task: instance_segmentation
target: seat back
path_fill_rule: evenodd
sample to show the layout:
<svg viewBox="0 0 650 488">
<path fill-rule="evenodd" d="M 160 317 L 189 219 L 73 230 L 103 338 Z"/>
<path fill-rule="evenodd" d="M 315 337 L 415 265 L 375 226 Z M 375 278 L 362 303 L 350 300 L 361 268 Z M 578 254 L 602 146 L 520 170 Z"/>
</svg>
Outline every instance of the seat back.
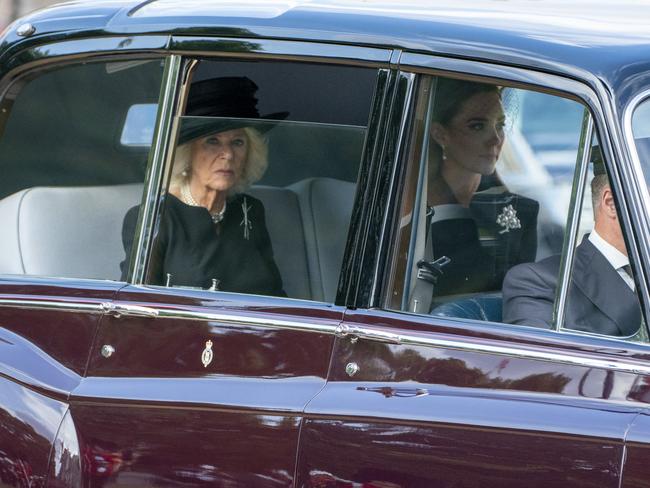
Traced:
<svg viewBox="0 0 650 488">
<path fill-rule="evenodd" d="M 289 186 L 298 196 L 304 229 L 304 238 L 307 254 L 312 295 L 313 300 L 331 302 L 335 300 L 354 201 L 356 187 L 354 183 L 328 178 L 310 178 Z"/>
<path fill-rule="evenodd" d="M 335 299 L 351 215 L 356 186 L 354 183 L 328 178 L 310 178 L 286 187 L 254 186 L 248 192 L 263 202 L 265 209 L 266 221 L 273 247 L 276 261 L 282 277 L 285 290 L 290 297 L 300 298 L 331 302 Z"/>
<path fill-rule="evenodd" d="M 5 229 L 0 244 L 0 273 L 117 280 L 121 277 L 119 263 L 124 259 L 124 251 L 121 238 L 123 217 L 129 208 L 139 203 L 142 193 L 142 184 L 89 187 L 38 187 L 22 190 L 0 201 L 0 219 Z"/>
<path fill-rule="evenodd" d="M 452 301 L 443 304 L 436 307 L 432 310 L 431 315 L 445 317 L 451 317 L 494 322 L 502 322 L 502 297 L 500 293 L 491 293 L 489 294 L 481 294 Z"/>
<path fill-rule="evenodd" d="M 271 239 L 275 260 L 281 275 L 285 292 L 291 297 L 305 299 L 310 299 L 312 295 L 307 254 L 304 236 L 304 227 L 297 194 L 289 189 L 285 188 L 258 185 L 249 189 L 248 193 L 262 201 L 265 211 L 266 224 Z"/>
<path fill-rule="evenodd" d="M 121 237 L 123 220 L 127 210 L 141 202 L 142 184 L 89 187 L 36 187 L 20 191 L 0 201 L 0 220 L 7 228 L 0 242 L 0 273 L 120 280 L 120 263 L 124 258 L 124 250 Z M 251 195 L 261 200 L 265 208 L 266 222 L 285 290 L 290 297 L 323 301 L 334 301 L 345 247 L 355 192 L 355 184 L 328 178 L 311 178 L 287 187 L 254 186 L 249 191 Z"/>
</svg>

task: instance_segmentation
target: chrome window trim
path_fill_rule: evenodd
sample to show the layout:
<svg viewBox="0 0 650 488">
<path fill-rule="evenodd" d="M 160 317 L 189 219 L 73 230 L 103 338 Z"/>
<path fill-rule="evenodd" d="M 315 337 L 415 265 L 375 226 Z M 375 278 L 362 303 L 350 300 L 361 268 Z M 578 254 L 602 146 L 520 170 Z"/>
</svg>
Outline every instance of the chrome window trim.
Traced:
<svg viewBox="0 0 650 488">
<path fill-rule="evenodd" d="M 392 190 L 398 184 L 400 171 L 400 161 L 402 157 L 402 148 L 409 141 L 405 141 L 408 128 L 409 116 L 414 98 L 416 74 L 402 71 L 396 73 L 395 89 L 391 102 L 391 112 L 388 119 L 390 121 L 394 115 L 395 102 L 399 92 L 398 87 L 401 80 L 406 84 L 406 91 L 404 95 L 404 102 L 400 112 L 397 116 L 399 120 L 399 128 L 394 150 L 394 158 L 392 162 L 392 169 L 389 186 L 391 197 L 385 208 L 396 208 L 396 202 L 402 198 Z M 384 268 L 381 264 L 381 260 L 377 259 L 375 265 L 370 293 L 371 303 L 376 303 L 382 300 L 378 286 L 384 273 Z M 382 219 L 380 235 L 384 236 L 389 235 L 392 225 L 391 212 L 386 212 Z M 387 239 L 379 239 L 377 250 L 377 256 L 392 254 L 392 246 Z M 382 142 L 386 143 L 385 138 Z"/>
<path fill-rule="evenodd" d="M 267 61 L 275 60 L 291 62 L 299 62 L 320 63 L 380 68 L 388 68 L 394 61 L 396 54 L 399 50 L 383 47 L 340 44 L 325 39 L 312 41 L 262 38 L 250 38 L 242 37 L 234 38 L 204 35 L 200 36 L 171 35 L 169 47 L 170 51 L 184 56 L 210 59 L 229 58 L 249 60 L 253 59 Z"/>
<path fill-rule="evenodd" d="M 437 86 L 437 77 L 428 77 L 422 81 L 418 91 L 429 91 L 425 115 L 427 115 L 424 124 L 421 144 L 422 150 L 419 158 L 418 179 L 416 187 L 415 200 L 413 208 L 412 221 L 413 225 L 417 226 L 420 221 L 422 208 L 423 193 L 425 178 L 428 178 L 428 169 L 431 119 L 428 115 L 432 113 Z M 413 272 L 418 230 L 416 228 L 415 232 L 412 231 L 409 240 L 408 251 L 404 281 L 404 289 L 402 290 L 401 309 L 406 310 L 409 306 L 409 288 L 413 278 Z M 416 142 L 416 138 L 412 137 L 414 145 Z M 387 224 L 388 219 L 384 220 Z M 421 86 L 426 83 L 425 87 Z"/>
<path fill-rule="evenodd" d="M 33 70 L 53 66 L 62 66 L 69 63 L 84 62 L 88 60 L 108 61 L 112 58 L 123 58 L 162 59 L 169 54 L 167 48 L 170 39 L 169 35 L 125 36 L 108 36 L 64 41 L 46 41 L 41 44 L 13 53 L 9 53 L 10 58 L 6 59 L 4 75 L 0 84 L 0 91 L 4 92 L 7 86 L 13 83 L 16 79 Z M 47 55 L 43 56 L 42 49 L 47 49 Z M 5 59 L 4 52 L 0 59 Z"/>
<path fill-rule="evenodd" d="M 635 230 L 637 234 L 637 248 L 632 248 L 632 256 L 637 263 L 644 263 L 638 253 L 645 254 L 646 258 L 650 255 L 650 227 L 648 209 L 650 209 L 650 190 L 646 184 L 647 179 L 642 167 L 634 139 L 632 124 L 633 115 L 638 106 L 645 101 L 650 99 L 650 89 L 646 89 L 633 97 L 628 103 L 623 112 L 623 142 L 627 147 L 630 160 L 627 182 L 634 191 L 631 200 L 632 204 L 636 203 L 635 212 L 628 212 L 637 223 Z M 642 265 L 636 268 L 638 292 L 644 311 L 648 311 L 648 285 L 646 270 Z M 646 314 L 646 328 L 648 325 L 648 314 Z"/>
<path fill-rule="evenodd" d="M 566 75 L 541 71 L 531 67 L 525 67 L 499 64 L 495 62 L 446 57 L 442 55 L 405 52 L 400 59 L 399 69 L 403 72 L 412 72 L 423 75 L 460 78 L 488 83 L 498 84 L 504 82 L 513 87 L 529 90 L 533 89 L 553 95 L 561 96 L 578 101 L 592 109 L 600 106 L 599 92 L 595 86 L 596 80 L 589 78 L 590 73 L 582 73 L 583 77 L 570 78 Z"/>
<path fill-rule="evenodd" d="M 590 111 L 585 106 L 584 111 L 582 129 L 574 173 L 569 209 L 568 219 L 563 246 L 560 265 L 551 329 L 555 331 L 562 329 L 567 303 L 570 280 L 572 275 L 576 244 L 582 210 L 592 142 L 594 125 Z"/>
<path fill-rule="evenodd" d="M 146 266 L 146 259 L 153 235 L 153 231 L 158 205 L 158 196 L 163 176 L 163 169 L 170 154 L 170 144 L 171 134 L 176 131 L 175 115 L 179 94 L 181 90 L 179 84 L 183 60 L 181 56 L 176 54 L 166 57 L 158 104 L 158 111 L 145 177 L 143 199 L 136 227 L 130 262 L 128 267 L 127 282 L 138 284 L 143 282 Z"/>
<path fill-rule="evenodd" d="M 623 127 L 624 137 L 628 147 L 632 164 L 632 168 L 637 178 L 633 178 L 632 181 L 642 200 L 642 207 L 646 209 L 650 209 L 650 190 L 646 184 L 640 184 L 640 181 L 646 182 L 645 174 L 641 164 L 633 134 L 632 121 L 634 113 L 638 106 L 647 99 L 650 101 L 650 88 L 634 96 L 626 106 L 623 113 Z M 650 233 L 645 229 L 646 238 L 650 238 Z M 639 180 L 638 176 L 644 177 Z"/>
<path fill-rule="evenodd" d="M 360 161 L 359 174 L 357 180 L 357 192 L 349 229 L 349 233 L 353 240 L 347 239 L 352 245 L 346 245 L 346 254 L 349 258 L 348 270 L 355 270 L 342 275 L 339 281 L 344 285 L 345 295 L 345 304 L 352 307 L 366 307 L 368 302 L 358 302 L 365 276 L 361 271 L 369 253 L 367 243 L 372 220 L 370 216 L 375 208 L 374 203 L 377 197 L 377 175 L 384 153 L 386 142 L 387 122 L 391 113 L 397 88 L 397 71 L 392 67 L 379 69 L 368 121 L 368 128 Z M 372 281 L 369 287 L 374 290 L 376 286 L 374 279 L 375 265 L 369 271 L 374 274 L 372 279 L 364 282 Z M 399 59 L 399 52 L 393 52 L 393 59 Z"/>
<path fill-rule="evenodd" d="M 476 353 L 484 353 L 530 360 L 537 360 L 577 366 L 603 369 L 638 374 L 650 374 L 650 366 L 642 363 L 611 358 L 601 359 L 579 355 L 573 355 L 564 350 L 546 351 L 508 345 L 491 344 L 450 339 L 412 334 L 387 332 L 377 328 L 355 326 L 341 323 L 336 325 L 308 323 L 300 320 L 288 320 L 247 316 L 243 319 L 231 314 L 201 312 L 164 308 L 150 307 L 155 311 L 158 318 L 183 320 L 195 320 L 207 322 L 218 322 L 230 325 L 276 328 L 295 331 L 331 334 L 341 339 L 348 338 L 357 338 L 398 345 L 441 348 Z M 76 312 L 80 311 L 94 313 L 109 313 L 112 307 L 106 302 L 93 304 L 80 302 L 48 301 L 1 298 L 0 307 L 10 307 L 28 309 L 46 309 Z M 128 301 L 115 303 L 129 305 Z"/>
</svg>

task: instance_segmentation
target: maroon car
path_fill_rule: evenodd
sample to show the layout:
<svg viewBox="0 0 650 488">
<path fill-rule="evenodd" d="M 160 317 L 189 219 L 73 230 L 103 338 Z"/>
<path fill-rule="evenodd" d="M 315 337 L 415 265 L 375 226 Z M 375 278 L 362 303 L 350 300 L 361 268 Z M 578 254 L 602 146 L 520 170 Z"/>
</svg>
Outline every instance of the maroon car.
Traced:
<svg viewBox="0 0 650 488">
<path fill-rule="evenodd" d="M 331 0 L 268 1 L 88 0 L 52 7 L 18 20 L 4 31 L 0 43 L 0 485 L 21 487 L 116 486 L 475 487 L 650 487 L 650 351 L 647 327 L 650 261 L 650 39 L 648 7 L 637 2 L 473 1 L 468 2 Z M 226 151 L 230 163 L 204 163 L 198 155 Z M 205 169 L 208 204 L 194 191 Z M 622 263 L 605 274 L 593 256 Z"/>
</svg>

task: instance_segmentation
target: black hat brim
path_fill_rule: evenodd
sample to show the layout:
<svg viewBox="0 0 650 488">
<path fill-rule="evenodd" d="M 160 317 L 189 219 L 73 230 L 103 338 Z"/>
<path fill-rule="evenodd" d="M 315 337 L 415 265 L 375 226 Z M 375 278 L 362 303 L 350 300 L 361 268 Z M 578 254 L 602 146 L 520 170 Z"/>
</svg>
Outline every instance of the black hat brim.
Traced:
<svg viewBox="0 0 650 488">
<path fill-rule="evenodd" d="M 270 114 L 257 118 L 235 118 L 213 117 L 182 117 L 181 120 L 178 141 L 179 145 L 184 144 L 198 138 L 217 133 L 242 128 L 249 127 L 255 129 L 262 134 L 268 132 L 288 116 L 288 112 L 280 112 Z"/>
</svg>

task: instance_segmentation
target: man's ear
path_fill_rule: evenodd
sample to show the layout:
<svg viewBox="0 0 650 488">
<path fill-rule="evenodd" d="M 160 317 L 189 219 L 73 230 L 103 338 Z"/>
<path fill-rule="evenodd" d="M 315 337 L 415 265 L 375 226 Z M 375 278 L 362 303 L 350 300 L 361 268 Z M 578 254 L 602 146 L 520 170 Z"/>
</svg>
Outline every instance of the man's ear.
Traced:
<svg viewBox="0 0 650 488">
<path fill-rule="evenodd" d="M 438 122 L 432 122 L 430 128 L 430 134 L 433 139 L 436 143 L 442 147 L 446 146 L 448 140 L 448 136 L 447 131 L 443 125 Z"/>
<path fill-rule="evenodd" d="M 606 187 L 603 191 L 601 201 L 601 205 L 603 209 L 607 214 L 611 218 L 617 218 L 617 213 L 614 199 L 613 194 L 610 187 Z"/>
</svg>

